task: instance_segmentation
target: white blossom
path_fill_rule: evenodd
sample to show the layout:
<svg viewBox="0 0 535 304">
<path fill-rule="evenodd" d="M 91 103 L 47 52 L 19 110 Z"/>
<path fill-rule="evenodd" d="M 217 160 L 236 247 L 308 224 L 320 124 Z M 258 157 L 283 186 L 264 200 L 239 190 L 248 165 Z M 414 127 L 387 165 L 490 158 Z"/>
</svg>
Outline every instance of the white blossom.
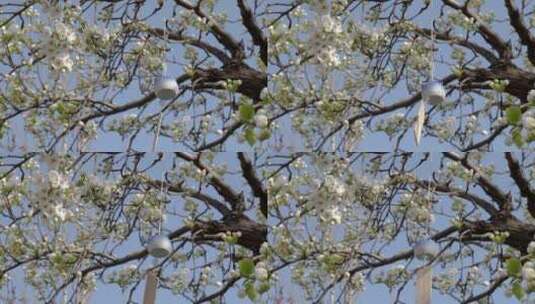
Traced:
<svg viewBox="0 0 535 304">
<path fill-rule="evenodd" d="M 54 187 L 59 187 L 60 185 L 61 179 L 61 175 L 55 170 L 51 170 L 48 172 L 48 176 L 51 186 Z"/>
<path fill-rule="evenodd" d="M 55 57 L 52 64 L 52 67 L 59 70 L 69 71 L 73 71 L 72 70 L 74 63 L 69 53 L 67 52 L 62 52 L 55 56 Z"/>
<path fill-rule="evenodd" d="M 528 261 L 523 265 L 522 270 L 522 278 L 526 286 L 529 291 L 534 291 L 535 289 L 535 263 L 531 261 Z"/>
<path fill-rule="evenodd" d="M 264 128 L 268 126 L 268 117 L 264 114 L 259 113 L 261 114 L 256 114 L 254 118 L 255 124 L 256 126 L 260 128 Z"/>
<path fill-rule="evenodd" d="M 529 254 L 534 255 L 535 253 L 535 242 L 533 241 L 529 243 L 528 248 L 527 250 Z"/>
<path fill-rule="evenodd" d="M 328 175 L 325 179 L 325 186 L 328 191 L 334 193 L 339 196 L 343 196 L 346 191 L 344 184 L 337 179 L 337 178 L 332 175 Z"/>
<path fill-rule="evenodd" d="M 533 89 L 529 91 L 527 98 L 529 102 L 535 102 L 535 89 Z"/>
<path fill-rule="evenodd" d="M 71 27 L 61 22 L 55 22 L 55 32 L 58 33 L 59 39 L 63 40 L 70 44 L 73 44 L 76 40 L 76 34 Z"/>
<path fill-rule="evenodd" d="M 337 18 L 333 17 L 329 14 L 324 14 L 318 20 L 320 24 L 318 25 L 322 26 L 325 32 L 334 33 L 338 34 L 342 32 L 342 26 L 340 22 Z"/>
<path fill-rule="evenodd" d="M 62 206 L 64 205 L 59 204 L 57 205 L 56 205 L 54 209 L 55 215 L 61 222 L 64 222 L 67 216 L 67 210 Z"/>
<path fill-rule="evenodd" d="M 332 221 L 333 222 L 337 224 L 340 224 L 342 221 L 342 214 L 340 211 L 338 206 L 335 206 L 331 208 L 327 210 L 329 210 L 329 214 Z"/>
<path fill-rule="evenodd" d="M 191 277 L 191 270 L 188 268 L 182 268 L 178 270 L 174 273 L 174 274 L 170 276 L 170 280 L 169 280 L 171 287 L 172 293 L 177 294 L 183 291 L 187 286 Z"/>
<path fill-rule="evenodd" d="M 48 173 L 48 179 L 52 187 L 55 188 L 67 189 L 69 186 L 68 182 L 67 177 L 55 170 L 50 170 Z"/>
<path fill-rule="evenodd" d="M 268 279 L 269 274 L 265 264 L 266 263 L 260 262 L 259 261 L 255 267 L 255 278 L 258 280 L 263 281 Z"/>
<path fill-rule="evenodd" d="M 533 110 L 528 110 L 522 117 L 522 124 L 523 128 L 530 130 L 535 130 L 535 111 Z"/>
</svg>

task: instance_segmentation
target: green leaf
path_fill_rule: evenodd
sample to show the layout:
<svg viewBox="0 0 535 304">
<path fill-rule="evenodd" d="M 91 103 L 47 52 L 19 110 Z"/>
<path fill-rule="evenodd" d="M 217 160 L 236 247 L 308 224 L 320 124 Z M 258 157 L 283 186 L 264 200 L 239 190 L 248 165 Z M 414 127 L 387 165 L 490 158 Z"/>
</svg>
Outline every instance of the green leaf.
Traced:
<svg viewBox="0 0 535 304">
<path fill-rule="evenodd" d="M 254 301 L 256 299 L 257 295 L 254 285 L 251 281 L 245 284 L 245 292 L 248 297 L 251 301 Z"/>
<path fill-rule="evenodd" d="M 270 138 L 271 137 L 271 133 L 269 129 L 263 129 L 257 134 L 257 138 L 261 141 L 264 141 Z"/>
<path fill-rule="evenodd" d="M 270 289 L 270 284 L 268 282 L 264 282 L 262 283 L 257 287 L 258 293 L 262 294 L 266 292 Z"/>
<path fill-rule="evenodd" d="M 249 104 L 241 104 L 239 107 L 239 111 L 241 121 L 250 122 L 253 120 L 255 111 L 254 106 Z"/>
<path fill-rule="evenodd" d="M 245 259 L 240 260 L 239 264 L 239 268 L 240 274 L 242 277 L 250 277 L 254 273 L 254 269 L 255 267 L 254 262 L 250 259 L 247 258 Z"/>
<path fill-rule="evenodd" d="M 512 293 L 518 300 L 522 300 L 524 298 L 525 294 L 525 293 L 521 285 L 520 280 L 519 282 L 518 280 L 514 282 L 512 286 Z"/>
<path fill-rule="evenodd" d="M 520 148 L 524 145 L 524 142 L 522 137 L 521 130 L 517 128 L 512 132 L 512 139 L 516 146 Z"/>
<path fill-rule="evenodd" d="M 509 107 L 506 111 L 506 117 L 509 124 L 516 125 L 520 122 L 522 114 L 520 107 L 516 106 L 511 106 L 513 107 Z"/>
<path fill-rule="evenodd" d="M 246 130 L 245 128 L 245 132 L 244 136 L 246 140 L 249 144 L 249 145 L 253 146 L 256 142 L 256 135 L 253 128 L 247 128 Z"/>
<path fill-rule="evenodd" d="M 511 258 L 506 261 L 506 266 L 507 274 L 510 276 L 519 277 L 521 273 L 522 265 L 519 259 L 515 258 Z"/>
</svg>

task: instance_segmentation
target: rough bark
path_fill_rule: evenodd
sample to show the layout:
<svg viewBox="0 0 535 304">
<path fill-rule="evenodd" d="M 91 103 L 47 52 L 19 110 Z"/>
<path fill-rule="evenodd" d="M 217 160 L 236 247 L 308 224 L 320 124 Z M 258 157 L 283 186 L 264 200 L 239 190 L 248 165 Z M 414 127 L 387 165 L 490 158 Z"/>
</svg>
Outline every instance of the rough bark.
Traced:
<svg viewBox="0 0 535 304">
<path fill-rule="evenodd" d="M 461 81 L 468 81 L 468 86 L 473 83 L 482 83 L 498 79 L 503 80 L 507 80 L 510 82 L 505 89 L 506 92 L 520 99 L 523 103 L 527 103 L 527 96 L 529 92 L 535 85 L 535 74 L 521 69 L 512 64 L 502 63 L 500 64 L 494 65 L 487 69 L 465 69 L 462 74 Z"/>
<path fill-rule="evenodd" d="M 213 85 L 220 81 L 235 80 L 241 80 L 241 84 L 238 88 L 238 92 L 254 100 L 259 100 L 261 91 L 267 86 L 267 74 L 256 70 L 243 63 L 234 63 L 236 64 L 226 65 L 219 69 L 197 69 L 191 80 L 195 84 L 195 88 L 213 87 Z"/>
<path fill-rule="evenodd" d="M 527 248 L 530 242 L 534 240 L 535 230 L 535 225 L 522 222 L 513 216 L 500 215 L 487 221 L 482 221 L 467 223 L 463 228 L 468 232 L 466 235 L 468 239 L 471 237 L 478 235 L 483 235 L 487 233 L 498 232 L 508 232 L 509 236 L 505 241 L 506 244 L 518 250 L 524 254 L 527 253 Z"/>
<path fill-rule="evenodd" d="M 195 239 L 198 241 L 220 239 L 216 234 L 228 232 L 239 232 L 242 234 L 238 239 L 237 244 L 253 251 L 255 255 L 259 254 L 260 248 L 264 242 L 267 242 L 267 226 L 256 222 L 244 215 L 234 215 L 223 219 L 223 221 L 202 222 L 198 222 L 194 231 Z"/>
</svg>

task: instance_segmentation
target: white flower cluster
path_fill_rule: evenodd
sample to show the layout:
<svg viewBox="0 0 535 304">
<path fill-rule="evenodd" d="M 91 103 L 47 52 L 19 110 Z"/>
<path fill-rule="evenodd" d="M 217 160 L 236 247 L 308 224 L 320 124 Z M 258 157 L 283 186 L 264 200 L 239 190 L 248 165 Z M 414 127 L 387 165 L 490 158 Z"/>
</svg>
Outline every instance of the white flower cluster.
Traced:
<svg viewBox="0 0 535 304">
<path fill-rule="evenodd" d="M 522 281 L 524 289 L 525 289 L 530 293 L 535 291 L 535 262 L 532 260 L 525 263 L 522 268 Z M 530 242 L 527 249 L 528 253 L 531 258 L 535 257 L 535 241 L 531 241 L 533 242 Z"/>
<path fill-rule="evenodd" d="M 168 127 L 171 132 L 173 141 L 177 142 L 178 141 L 182 139 L 183 139 L 192 123 L 192 119 L 190 115 L 185 115 L 175 119 Z"/>
<path fill-rule="evenodd" d="M 338 206 L 332 206 L 328 207 L 326 206 L 325 208 L 321 208 L 320 211 L 320 218 L 323 222 L 327 222 L 333 224 L 340 224 L 342 221 L 342 212 Z"/>
<path fill-rule="evenodd" d="M 533 241 L 529 243 L 527 250 L 530 255 L 535 256 L 535 242 Z"/>
<path fill-rule="evenodd" d="M 64 175 L 55 170 L 49 170 L 48 175 L 49 181 L 52 188 L 58 188 L 64 190 L 68 188 L 69 186 L 68 180 L 67 176 Z"/>
<path fill-rule="evenodd" d="M 74 47 L 77 40 L 77 34 L 70 25 L 64 23 L 59 21 L 55 21 L 49 26 L 43 27 L 42 34 L 41 42 L 39 46 L 39 51 L 45 55 L 55 54 L 59 51 L 66 49 L 71 49 Z"/>
<path fill-rule="evenodd" d="M 522 137 L 526 142 L 530 142 L 535 141 L 535 109 L 530 109 L 523 114 L 522 119 Z"/>
<path fill-rule="evenodd" d="M 344 195 L 346 191 L 345 185 L 336 177 L 332 175 L 328 175 L 325 179 L 324 184 L 325 189 L 330 193 L 334 194 L 340 197 Z"/>
<path fill-rule="evenodd" d="M 423 39 L 422 38 L 412 41 L 405 41 L 401 44 L 400 48 L 400 52 L 403 56 L 402 60 L 407 60 L 408 65 L 416 70 L 428 70 L 431 64 L 430 60 L 429 51 L 432 47 Z"/>
<path fill-rule="evenodd" d="M 317 24 L 324 32 L 329 33 L 339 34 L 342 33 L 342 26 L 340 21 L 338 18 L 334 17 L 329 14 L 324 14 L 318 19 L 317 20 Z"/>
<path fill-rule="evenodd" d="M 406 212 L 407 218 L 412 221 L 418 223 L 430 223 L 434 221 L 434 216 L 432 213 L 432 209 L 431 201 L 422 195 L 416 194 L 405 193 L 401 195 L 400 201 L 400 205 L 399 212 Z"/>
<path fill-rule="evenodd" d="M 137 216 L 142 220 L 148 222 L 157 222 L 164 217 L 164 212 L 161 206 L 163 203 L 163 198 L 158 197 L 157 193 L 149 192 L 144 194 L 138 193 L 135 194 L 130 204 L 125 207 L 124 211 L 126 215 Z"/>
<path fill-rule="evenodd" d="M 465 127 L 465 132 L 469 135 L 476 133 L 478 131 L 479 123 L 478 117 L 474 115 L 470 115 L 467 119 Z"/>
<path fill-rule="evenodd" d="M 266 128 L 268 125 L 268 118 L 264 110 L 259 110 L 254 117 L 254 120 L 256 127 L 261 128 Z"/>
<path fill-rule="evenodd" d="M 376 130 L 379 131 L 385 132 L 388 136 L 391 136 L 398 132 L 405 129 L 408 125 L 408 120 L 406 119 L 404 114 L 400 112 L 399 112 L 390 116 L 388 119 L 384 120 L 380 120 L 376 127 Z"/>
<path fill-rule="evenodd" d="M 360 272 L 358 272 L 352 275 L 350 282 L 354 290 L 359 291 L 359 292 L 364 290 L 364 285 L 365 275 Z"/>
<path fill-rule="evenodd" d="M 324 46 L 326 47 L 319 48 L 317 54 L 316 52 L 317 59 L 320 63 L 326 66 L 331 67 L 335 67 L 339 65 L 340 65 L 340 59 L 337 52 L 336 48 L 332 46 Z"/>
<path fill-rule="evenodd" d="M 467 282 L 468 284 L 472 284 L 474 285 L 480 282 L 482 274 L 480 269 L 476 266 L 473 266 L 469 268 L 467 275 Z"/>
<path fill-rule="evenodd" d="M 350 125 L 348 120 L 344 120 L 343 125 L 348 128 L 347 137 L 346 141 L 344 145 L 344 149 L 347 151 L 353 151 L 356 144 L 361 141 L 364 135 L 364 127 L 365 129 L 364 123 L 360 120 L 355 121 Z"/>
<path fill-rule="evenodd" d="M 35 187 L 35 191 L 31 192 L 30 196 L 32 208 L 40 210 L 42 215 L 53 224 L 59 224 L 63 223 L 74 215 L 79 209 L 74 202 L 79 201 L 80 193 L 76 187 L 71 187 L 67 175 L 51 168 L 46 176 L 36 174 L 32 177 Z"/>
<path fill-rule="evenodd" d="M 451 138 L 455 133 L 456 129 L 457 120 L 455 117 L 451 116 L 442 120 L 438 123 L 434 125 L 433 124 L 433 128 L 437 134 L 439 138 L 443 140 L 447 140 Z"/>
<path fill-rule="evenodd" d="M 53 208 L 54 214 L 54 220 L 55 220 L 59 222 L 64 222 L 66 219 L 69 213 L 67 209 L 64 208 L 62 204 L 58 204 Z"/>
<path fill-rule="evenodd" d="M 210 279 L 212 274 L 212 270 L 211 267 L 207 266 L 201 270 L 199 281 L 199 283 L 202 287 L 203 286 L 207 285 Z"/>
<path fill-rule="evenodd" d="M 442 294 L 446 294 L 451 291 L 452 288 L 454 288 L 457 282 L 458 278 L 457 277 L 458 273 L 458 269 L 452 268 L 450 269 L 444 273 L 442 273 L 434 278 L 433 281 L 434 285 Z"/>
<path fill-rule="evenodd" d="M 266 264 L 263 262 L 258 262 L 255 267 L 255 278 L 260 281 L 266 281 L 269 277 L 269 273 L 267 269 Z"/>
<path fill-rule="evenodd" d="M 127 135 L 130 131 L 140 126 L 141 122 L 136 114 L 130 114 L 123 116 L 120 120 L 116 119 L 113 119 L 108 126 L 108 131 L 115 132 L 116 132 L 120 135 L 123 136 Z"/>
<path fill-rule="evenodd" d="M 448 162 L 446 166 L 447 174 L 450 175 L 455 176 L 465 181 L 472 181 L 476 176 L 475 172 L 472 170 L 467 169 L 459 163 L 457 162 Z"/>
<path fill-rule="evenodd" d="M 200 125 L 202 126 L 200 128 L 202 132 L 206 132 L 210 131 L 210 130 L 213 125 L 213 121 L 211 115 L 204 115 L 201 119 Z"/>
<path fill-rule="evenodd" d="M 493 80 L 488 82 L 488 83 L 490 87 L 494 90 L 498 92 L 504 92 L 506 88 L 509 84 L 509 81 L 507 80 L 502 80 L 497 79 Z"/>
<path fill-rule="evenodd" d="M 342 218 L 345 208 L 343 205 L 343 198 L 346 193 L 346 187 L 342 181 L 337 177 L 329 173 L 322 182 L 318 179 L 312 181 L 311 183 L 317 189 L 310 194 L 309 202 L 317 213 L 322 223 L 322 227 L 331 224 L 339 224 L 342 222 Z"/>
<path fill-rule="evenodd" d="M 324 12 L 314 19 L 311 25 L 312 31 L 309 39 L 307 42 L 307 52 L 315 57 L 318 62 L 324 66 L 332 68 L 340 65 L 341 59 L 338 53 L 338 46 L 340 43 L 337 38 L 343 31 L 341 22 L 338 18 L 333 16 L 328 12 Z"/>
<path fill-rule="evenodd" d="M 139 278 L 140 274 L 138 269 L 136 265 L 131 264 L 126 266 L 121 270 L 112 273 L 108 278 L 108 283 L 115 284 L 119 285 L 122 289 L 136 282 Z"/>
<path fill-rule="evenodd" d="M 523 266 L 522 269 L 522 278 L 524 286 L 529 292 L 531 292 L 535 291 L 535 263 L 531 261 L 527 261 Z"/>
<path fill-rule="evenodd" d="M 458 26 L 467 30 L 476 30 L 477 28 L 477 20 L 473 18 L 467 17 L 463 14 L 461 12 L 453 11 L 455 12 L 451 12 L 448 16 L 450 22 Z"/>
<path fill-rule="evenodd" d="M 384 284 L 390 288 L 403 283 L 409 277 L 409 273 L 404 265 L 400 264 L 395 266 L 389 270 L 385 273 L 380 273 L 376 279 L 375 278 L 375 282 Z"/>
<path fill-rule="evenodd" d="M 171 287 L 171 291 L 175 294 L 179 294 L 181 292 L 187 287 L 190 280 L 191 274 L 191 272 L 189 268 L 183 268 L 179 270 L 178 270 L 173 274 L 170 276 L 169 281 L 168 281 Z"/>
<path fill-rule="evenodd" d="M 530 90 L 527 97 L 528 102 L 535 103 L 535 89 L 531 90 Z"/>
<path fill-rule="evenodd" d="M 76 54 L 73 58 L 72 52 L 74 52 L 77 46 L 78 38 L 77 34 L 71 25 L 55 19 L 49 26 L 44 26 L 40 31 L 41 35 L 39 45 L 39 53 L 46 56 L 50 59 L 50 67 L 56 72 L 67 72 L 72 71 L 77 58 Z"/>
</svg>

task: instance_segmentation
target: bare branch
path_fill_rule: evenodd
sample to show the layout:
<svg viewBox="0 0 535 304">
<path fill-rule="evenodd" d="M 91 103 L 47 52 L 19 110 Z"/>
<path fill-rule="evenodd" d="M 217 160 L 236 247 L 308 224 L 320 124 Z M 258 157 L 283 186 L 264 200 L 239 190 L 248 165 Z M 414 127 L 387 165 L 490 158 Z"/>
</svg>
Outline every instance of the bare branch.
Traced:
<svg viewBox="0 0 535 304">
<path fill-rule="evenodd" d="M 518 162 L 512 155 L 510 152 L 506 152 L 505 155 L 509 167 L 510 175 L 517 185 L 519 189 L 522 196 L 527 198 L 528 210 L 531 216 L 535 219 L 535 191 L 531 187 L 529 182 L 524 176 L 521 168 Z"/>
</svg>

